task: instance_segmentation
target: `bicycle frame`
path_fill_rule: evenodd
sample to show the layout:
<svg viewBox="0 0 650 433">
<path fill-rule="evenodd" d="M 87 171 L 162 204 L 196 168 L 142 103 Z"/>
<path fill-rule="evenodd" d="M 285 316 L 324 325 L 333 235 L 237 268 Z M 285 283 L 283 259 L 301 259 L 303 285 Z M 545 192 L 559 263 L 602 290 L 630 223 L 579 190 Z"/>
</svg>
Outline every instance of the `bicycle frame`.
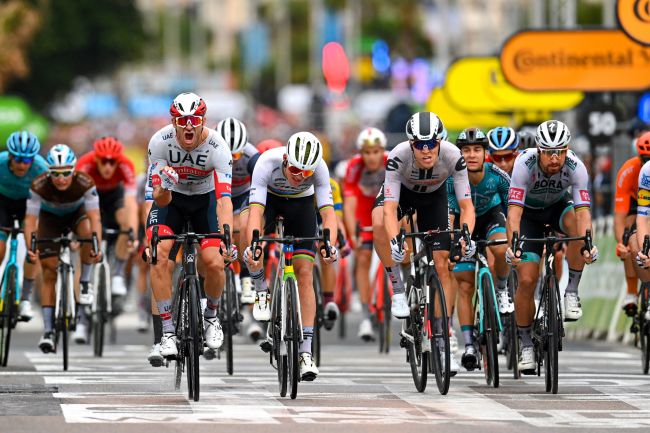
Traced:
<svg viewBox="0 0 650 433">
<path fill-rule="evenodd" d="M 67 298 L 68 302 L 66 309 L 70 316 L 73 324 L 76 317 L 76 309 L 74 291 L 74 267 L 72 263 L 70 247 L 69 242 L 62 243 L 59 255 L 59 262 L 57 266 L 57 276 L 55 286 L 55 313 L 54 317 L 57 318 L 61 313 L 60 308 L 62 307 L 61 302 L 63 286 L 64 283 L 61 277 L 63 268 L 67 268 L 68 272 L 67 290 L 68 294 Z M 66 235 L 71 242 L 71 233 Z"/>
<path fill-rule="evenodd" d="M 503 326 L 496 298 L 496 294 L 494 289 L 495 285 L 491 274 L 487 260 L 483 253 L 478 250 L 476 254 L 475 273 L 475 296 L 478 300 L 479 308 L 479 332 L 483 333 L 485 328 L 484 325 L 485 316 L 483 294 L 482 278 L 486 273 L 492 284 L 492 288 L 495 312 L 496 312 L 496 317 L 499 328 L 499 332 L 503 332 Z"/>
<path fill-rule="evenodd" d="M 101 246 L 102 256 L 101 261 L 94 266 L 93 271 L 93 286 L 96 291 L 99 286 L 100 267 L 104 267 L 105 271 L 104 275 L 108 283 L 106 286 L 107 289 L 105 293 L 106 301 L 106 313 L 110 314 L 112 311 L 112 303 L 110 285 L 110 280 L 111 270 L 109 261 L 107 255 L 108 251 L 108 242 L 105 235 L 102 237 Z M 98 297 L 96 295 L 92 305 L 92 314 L 97 312 Z"/>
<path fill-rule="evenodd" d="M 9 256 L 5 266 L 2 281 L 2 286 L 0 290 L 0 311 L 4 311 L 4 302 L 8 280 L 9 270 L 13 267 L 15 270 L 14 276 L 15 276 L 14 286 L 16 289 L 14 295 L 14 305 L 18 305 L 20 297 L 20 288 L 19 279 L 20 269 L 17 261 L 18 239 L 17 234 L 20 232 L 19 223 L 15 218 L 13 228 L 9 235 Z"/>
</svg>

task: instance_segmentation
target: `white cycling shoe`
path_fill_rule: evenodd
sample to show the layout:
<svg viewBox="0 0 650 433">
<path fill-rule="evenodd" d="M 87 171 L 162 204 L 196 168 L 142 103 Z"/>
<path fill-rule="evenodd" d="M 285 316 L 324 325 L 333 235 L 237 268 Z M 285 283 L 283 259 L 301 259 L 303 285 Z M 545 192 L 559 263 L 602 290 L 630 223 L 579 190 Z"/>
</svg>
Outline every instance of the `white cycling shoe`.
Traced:
<svg viewBox="0 0 650 433">
<path fill-rule="evenodd" d="M 164 359 L 161 353 L 161 348 L 160 344 L 154 344 L 151 349 L 151 350 L 148 355 L 148 360 L 152 367 L 159 367 L 163 366 L 164 360 Z"/>
<path fill-rule="evenodd" d="M 88 342 L 88 327 L 89 326 L 84 323 L 80 322 L 76 324 L 76 326 L 73 338 L 76 344 L 87 344 Z"/>
<path fill-rule="evenodd" d="M 160 352 L 163 357 L 174 356 L 178 355 L 177 340 L 177 336 L 173 333 L 164 333 L 161 340 L 160 345 Z"/>
<path fill-rule="evenodd" d="M 450 345 L 450 353 L 453 355 L 457 353 L 459 348 L 458 339 L 454 330 L 453 327 L 450 327 L 449 337 Z"/>
<path fill-rule="evenodd" d="M 126 284 L 125 279 L 122 275 L 114 275 L 111 280 L 111 294 L 115 296 L 127 296 L 127 288 Z"/>
<path fill-rule="evenodd" d="M 504 289 L 504 290 L 496 290 L 497 302 L 500 314 L 509 314 L 514 312 L 514 304 L 510 295 L 508 291 Z"/>
<path fill-rule="evenodd" d="M 81 282 L 81 288 L 78 299 L 78 304 L 83 305 L 91 305 L 94 300 L 94 293 L 93 286 L 89 282 L 85 283 Z"/>
<path fill-rule="evenodd" d="M 205 332 L 204 336 L 207 347 L 211 349 L 219 349 L 222 345 L 224 340 L 224 336 L 222 328 L 218 318 L 214 317 L 215 318 L 205 318 L 204 321 L 205 326 L 204 328 Z"/>
<path fill-rule="evenodd" d="M 253 287 L 253 283 L 251 277 L 245 277 L 241 279 L 241 286 L 242 290 L 241 297 L 241 303 L 245 305 L 248 304 L 252 304 L 255 303 L 256 293 Z"/>
<path fill-rule="evenodd" d="M 460 369 L 460 366 L 457 361 L 454 355 L 450 354 L 450 375 L 451 377 L 456 376 Z M 446 352 L 442 351 L 440 352 L 441 356 L 441 363 L 444 369 L 445 356 L 445 353 Z"/>
<path fill-rule="evenodd" d="M 580 319 L 583 313 L 581 308 L 580 299 L 578 295 L 573 293 L 569 293 L 564 296 L 564 322 L 576 321 Z"/>
<path fill-rule="evenodd" d="M 518 370 L 524 374 L 532 374 L 529 372 L 534 372 L 536 368 L 535 352 L 533 346 L 527 346 L 522 348 L 519 354 L 518 365 Z"/>
<path fill-rule="evenodd" d="M 261 338 L 264 331 L 262 327 L 258 323 L 253 321 L 248 327 L 247 330 L 247 334 L 250 339 L 254 342 L 256 342 Z"/>
<path fill-rule="evenodd" d="M 255 303 L 253 309 L 253 316 L 255 320 L 265 322 L 271 320 L 271 309 L 270 311 L 271 303 L 270 294 L 267 290 L 263 292 L 256 292 Z"/>
<path fill-rule="evenodd" d="M 319 373 L 319 371 L 315 363 L 312 358 L 312 354 L 304 352 L 300 354 L 299 360 L 301 379 L 304 381 L 312 381 L 316 378 Z"/>
<path fill-rule="evenodd" d="M 334 325 L 340 314 L 340 310 L 335 302 L 329 302 L 325 305 L 324 312 L 324 328 L 329 331 L 334 327 Z"/>
<path fill-rule="evenodd" d="M 364 318 L 361 322 L 359 327 L 358 336 L 361 339 L 366 342 L 370 342 L 375 340 L 374 332 L 371 320 L 368 318 Z"/>
<path fill-rule="evenodd" d="M 391 301 L 392 301 L 391 310 L 392 314 L 395 318 L 402 319 L 409 317 L 410 311 L 407 298 L 405 293 L 398 293 L 393 295 Z"/>
<path fill-rule="evenodd" d="M 26 321 L 26 322 L 31 320 L 34 314 L 32 309 L 31 302 L 28 300 L 21 300 L 19 304 L 18 313 L 19 316 L 22 321 Z"/>
</svg>

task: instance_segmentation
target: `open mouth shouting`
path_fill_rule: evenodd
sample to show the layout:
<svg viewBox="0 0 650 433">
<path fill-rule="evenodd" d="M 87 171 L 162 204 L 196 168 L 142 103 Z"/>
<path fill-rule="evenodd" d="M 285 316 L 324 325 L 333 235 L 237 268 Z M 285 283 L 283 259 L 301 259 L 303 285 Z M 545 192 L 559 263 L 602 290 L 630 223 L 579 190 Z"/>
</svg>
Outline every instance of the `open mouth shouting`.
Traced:
<svg viewBox="0 0 650 433">
<path fill-rule="evenodd" d="M 182 137 L 183 143 L 188 146 L 193 145 L 196 134 L 196 131 L 193 129 L 190 130 L 186 129 L 183 132 Z"/>
</svg>

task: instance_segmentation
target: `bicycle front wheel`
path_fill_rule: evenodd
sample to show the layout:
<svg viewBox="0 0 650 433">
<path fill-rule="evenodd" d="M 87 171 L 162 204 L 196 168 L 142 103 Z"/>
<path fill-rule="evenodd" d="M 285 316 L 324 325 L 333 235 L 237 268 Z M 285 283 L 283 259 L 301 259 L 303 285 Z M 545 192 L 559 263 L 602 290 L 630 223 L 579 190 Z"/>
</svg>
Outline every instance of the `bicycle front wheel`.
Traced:
<svg viewBox="0 0 650 433">
<path fill-rule="evenodd" d="M 491 278 L 488 274 L 483 274 L 481 281 L 484 320 L 484 344 L 483 348 L 484 354 L 484 372 L 487 385 L 496 388 L 499 386 L 499 375 L 497 346 L 499 335 L 499 329 L 497 319 L 495 293 Z"/>
<path fill-rule="evenodd" d="M 506 332 L 504 332 L 507 339 L 507 349 L 506 353 L 507 359 L 507 365 L 508 369 L 512 369 L 514 379 L 519 379 L 520 376 L 518 368 L 519 338 L 518 338 L 515 314 L 513 313 L 505 316 L 505 324 Z M 517 275 L 515 270 L 511 270 L 508 281 L 508 290 L 513 300 L 515 299 L 515 293 L 518 283 Z"/>
<path fill-rule="evenodd" d="M 316 313 L 314 323 L 314 332 L 312 342 L 312 356 L 317 366 L 320 366 L 321 354 L 321 329 L 324 318 L 324 308 L 323 304 L 321 280 L 320 273 L 317 267 L 314 265 L 313 282 L 313 286 L 316 303 Z"/>
<path fill-rule="evenodd" d="M 16 271 L 15 266 L 10 266 L 5 274 L 6 279 L 2 282 L 5 284 L 5 290 L 4 297 L 2 300 L 2 311 L 0 311 L 0 364 L 5 368 L 7 365 L 10 347 L 12 329 L 16 320 L 15 315 Z"/>
<path fill-rule="evenodd" d="M 449 389 L 451 376 L 450 367 L 451 360 L 447 311 L 444 291 L 436 274 L 431 273 L 428 279 L 429 298 L 428 301 L 428 326 L 430 330 L 431 348 L 430 369 L 434 372 L 438 389 L 442 395 L 446 395 Z"/>
<path fill-rule="evenodd" d="M 92 316 L 92 334 L 94 354 L 97 357 L 102 357 L 103 353 L 103 349 L 105 332 L 105 325 L 107 317 L 107 280 L 106 266 L 102 264 L 98 264 L 97 277 L 96 299 L 95 297 L 96 307 L 94 313 Z"/>
<path fill-rule="evenodd" d="M 233 375 L 234 368 L 233 351 L 233 336 L 236 331 L 235 315 L 236 313 L 236 298 L 237 296 L 234 277 L 234 273 L 230 267 L 226 267 L 226 285 L 224 293 L 225 293 L 225 316 L 226 320 L 224 325 L 226 349 L 227 372 L 229 375 Z"/>
<path fill-rule="evenodd" d="M 381 303 L 380 301 L 381 317 L 379 322 L 380 330 L 380 343 L 379 341 L 380 349 L 380 353 L 389 353 L 391 341 L 391 305 L 390 288 L 386 271 L 383 271 L 383 280 L 381 290 Z"/>
<path fill-rule="evenodd" d="M 55 328 L 57 334 L 55 346 L 58 346 L 58 341 L 60 336 L 63 350 L 63 366 L 64 372 L 68 370 L 69 333 L 72 322 L 70 312 L 68 312 L 69 298 L 68 300 L 69 292 L 68 284 L 70 270 L 65 266 L 61 266 L 58 277 L 60 280 L 60 289 L 61 293 L 59 307 L 59 315 L 56 319 Z"/>
<path fill-rule="evenodd" d="M 289 380 L 291 386 L 290 391 L 290 395 L 291 399 L 295 399 L 297 395 L 298 383 L 300 380 L 299 355 L 299 350 L 301 331 L 298 316 L 298 308 L 301 308 L 298 304 L 296 295 L 297 291 L 296 281 L 290 277 L 286 282 L 286 295 L 287 293 L 286 303 L 287 319 L 286 317 L 287 328 L 286 343 L 287 345 Z"/>
<path fill-rule="evenodd" d="M 424 392 L 427 384 L 427 372 L 429 352 L 423 350 L 423 344 L 428 337 L 425 326 L 426 316 L 426 305 L 422 305 L 417 294 L 417 290 L 412 287 L 410 291 L 409 302 L 412 305 L 418 305 L 417 309 L 411 311 L 410 315 L 407 319 L 407 329 L 413 340 L 408 342 L 407 347 L 407 355 L 410 366 L 414 384 L 418 392 Z"/>
<path fill-rule="evenodd" d="M 643 374 L 648 374 L 650 367 L 650 323 L 644 319 L 649 306 L 648 306 L 650 295 L 648 285 L 644 284 L 641 285 L 640 302 L 637 315 L 639 323 L 639 334 L 641 343 L 642 367 Z"/>
<path fill-rule="evenodd" d="M 547 276 L 547 310 L 545 311 L 547 318 L 547 342 L 545 350 L 545 358 L 544 360 L 546 391 L 555 394 L 558 392 L 558 355 L 560 340 L 560 332 L 559 327 L 561 318 L 559 318 L 557 281 L 554 276 Z"/>
<path fill-rule="evenodd" d="M 188 379 L 189 397 L 195 401 L 199 401 L 200 391 L 199 359 L 203 346 L 202 336 L 201 330 L 203 326 L 202 320 L 198 281 L 194 279 L 190 279 L 186 282 L 189 295 L 188 306 L 189 340 L 187 344 L 188 349 L 186 354 L 188 367 L 187 369 L 188 375 Z"/>
</svg>

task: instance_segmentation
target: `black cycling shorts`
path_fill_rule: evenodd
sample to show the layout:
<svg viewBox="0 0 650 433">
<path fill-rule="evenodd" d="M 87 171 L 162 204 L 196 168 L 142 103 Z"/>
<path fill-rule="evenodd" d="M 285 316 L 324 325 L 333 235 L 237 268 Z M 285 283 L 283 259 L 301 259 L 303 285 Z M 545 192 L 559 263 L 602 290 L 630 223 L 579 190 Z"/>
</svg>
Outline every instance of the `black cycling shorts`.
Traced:
<svg viewBox="0 0 650 433">
<path fill-rule="evenodd" d="M 108 228 L 116 229 L 120 228 L 115 216 L 116 212 L 120 209 L 124 207 L 124 187 L 119 184 L 116 188 L 102 192 L 98 191 L 101 218 L 102 220 L 102 225 Z"/>
<path fill-rule="evenodd" d="M 284 234 L 299 237 L 316 237 L 318 232 L 317 228 L 316 213 L 317 211 L 314 206 L 314 196 L 285 198 L 269 193 L 267 197 L 264 214 L 265 224 L 265 232 L 273 231 L 275 227 L 276 216 L 282 216 L 284 219 Z M 312 259 L 315 255 L 315 242 L 302 242 L 294 244 L 294 257 L 300 255 L 308 257 Z"/>
<path fill-rule="evenodd" d="M 154 202 L 147 219 L 147 236 L 150 240 L 153 226 L 159 226 L 159 235 L 183 233 L 187 222 L 191 224 L 192 230 L 196 233 L 204 234 L 215 233 L 219 231 L 218 221 L 216 211 L 216 196 L 214 191 L 208 193 L 197 195 L 187 195 L 175 192 L 172 192 L 172 200 L 168 206 L 160 207 Z M 219 239 L 204 239 L 201 243 L 201 248 L 220 245 Z"/>
<path fill-rule="evenodd" d="M 87 214 L 84 205 L 74 211 L 63 215 L 54 214 L 43 210 L 39 212 L 37 234 L 38 238 L 53 238 L 58 237 L 67 230 L 76 231 L 77 227 L 83 220 L 87 218 Z M 38 244 L 39 256 L 42 259 L 58 256 L 60 249 L 60 245 L 55 243 L 44 242 Z"/>
<path fill-rule="evenodd" d="M 562 225 L 562 220 L 565 214 L 573 209 L 573 202 L 567 195 L 557 202 L 543 209 L 533 209 L 525 207 L 522 216 L 520 226 L 520 236 L 523 238 L 543 238 L 548 230 L 547 225 L 555 232 L 561 234 L 566 234 L 564 227 Z M 524 262 L 534 261 L 536 262 L 540 261 L 543 251 L 544 245 L 541 243 L 528 243 L 523 241 L 522 250 L 525 254 L 522 260 Z"/>
<path fill-rule="evenodd" d="M 496 233 L 502 233 L 502 237 L 506 239 L 506 219 L 504 214 L 500 205 L 490 208 L 486 213 L 476 217 L 475 226 L 472 235 L 472 240 L 486 240 Z M 454 272 L 474 271 L 475 257 L 469 258 L 461 257 L 454 267 Z M 460 219 L 457 214 L 454 220 L 454 228 L 460 228 Z"/>
<path fill-rule="evenodd" d="M 26 199 L 13 199 L 0 194 L 0 226 L 7 227 L 13 227 L 13 216 L 20 220 L 21 224 L 24 219 L 26 211 Z M 7 233 L 0 231 L 0 240 L 4 241 L 8 238 Z"/>
<path fill-rule="evenodd" d="M 414 209 L 417 214 L 417 229 L 420 231 L 435 230 L 449 230 L 449 213 L 447 193 L 444 185 L 432 192 L 426 193 L 416 193 L 406 188 L 402 185 L 400 191 L 400 195 L 397 218 L 401 220 L 409 209 Z M 451 239 L 449 234 L 439 234 L 434 237 L 433 250 L 444 250 L 449 251 L 451 246 Z M 373 209 L 384 205 L 384 188 L 383 185 L 374 203 Z"/>
</svg>

